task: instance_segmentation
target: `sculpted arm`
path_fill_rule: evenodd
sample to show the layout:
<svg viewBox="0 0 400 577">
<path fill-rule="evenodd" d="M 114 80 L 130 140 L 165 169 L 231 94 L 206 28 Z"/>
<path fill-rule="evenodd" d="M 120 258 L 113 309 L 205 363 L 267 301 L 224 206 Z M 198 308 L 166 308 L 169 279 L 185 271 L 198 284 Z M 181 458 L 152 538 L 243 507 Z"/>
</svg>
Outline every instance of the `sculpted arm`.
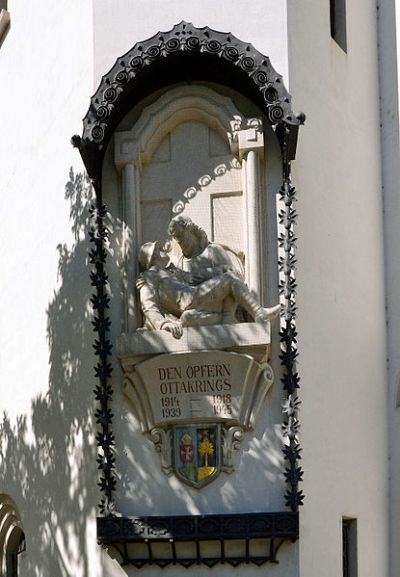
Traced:
<svg viewBox="0 0 400 577">
<path fill-rule="evenodd" d="M 180 338 L 183 332 L 180 321 L 171 319 L 168 314 L 165 314 L 161 308 L 158 299 L 157 292 L 151 281 L 149 283 L 145 272 L 139 278 L 137 282 L 137 287 L 139 291 L 142 312 L 143 312 L 145 319 L 145 323 L 148 328 L 158 330 L 165 330 L 171 333 L 176 338 Z"/>
</svg>

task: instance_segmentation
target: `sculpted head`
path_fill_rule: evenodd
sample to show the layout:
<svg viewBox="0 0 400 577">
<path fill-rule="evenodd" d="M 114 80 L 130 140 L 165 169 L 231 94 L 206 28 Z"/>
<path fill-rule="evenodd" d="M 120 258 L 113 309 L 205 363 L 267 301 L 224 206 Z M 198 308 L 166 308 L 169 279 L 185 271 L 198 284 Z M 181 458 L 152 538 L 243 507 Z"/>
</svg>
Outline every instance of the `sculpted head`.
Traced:
<svg viewBox="0 0 400 577">
<path fill-rule="evenodd" d="M 157 241 L 155 242 L 148 242 L 144 244 L 140 247 L 138 258 L 139 263 L 141 270 L 148 270 L 152 266 L 156 265 L 162 268 L 166 268 L 170 264 L 170 260 L 168 252 L 169 246 L 169 242 Z"/>
<path fill-rule="evenodd" d="M 188 216 L 182 215 L 178 215 L 171 220 L 168 229 L 169 234 L 178 242 L 185 257 L 189 258 L 197 255 L 201 253 L 209 243 L 207 235 L 205 231 L 191 220 Z"/>
<path fill-rule="evenodd" d="M 150 268 L 153 255 L 155 248 L 155 242 L 149 242 L 142 245 L 139 250 L 138 259 L 141 270 L 146 270 Z"/>
</svg>

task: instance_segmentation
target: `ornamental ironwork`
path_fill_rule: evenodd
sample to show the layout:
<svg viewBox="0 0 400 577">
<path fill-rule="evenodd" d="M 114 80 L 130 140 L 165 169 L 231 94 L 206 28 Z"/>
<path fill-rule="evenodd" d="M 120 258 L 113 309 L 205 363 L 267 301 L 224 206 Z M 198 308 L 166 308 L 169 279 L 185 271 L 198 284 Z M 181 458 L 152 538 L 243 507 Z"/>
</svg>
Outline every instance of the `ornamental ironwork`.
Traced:
<svg viewBox="0 0 400 577">
<path fill-rule="evenodd" d="M 281 513 L 260 513 L 221 515 L 209 515 L 201 516 L 193 515 L 169 517 L 156 516 L 148 517 L 110 517 L 97 519 L 97 535 L 103 546 L 112 545 L 118 553 L 122 565 L 131 564 L 139 568 L 147 564 L 158 566 L 162 568 L 172 564 L 187 567 L 202 564 L 213 568 L 218 562 L 236 567 L 242 563 L 260 565 L 278 562 L 277 553 L 285 541 L 295 541 L 298 536 L 299 525 L 298 513 L 285 512 Z M 187 551 L 182 555 L 181 546 L 189 543 L 193 543 L 192 554 L 188 555 Z M 235 546 L 230 545 L 231 540 Z"/>
<path fill-rule="evenodd" d="M 291 97 L 285 87 L 281 76 L 273 67 L 268 57 L 262 54 L 251 45 L 236 38 L 233 34 L 218 32 L 207 27 L 197 28 L 190 23 L 182 22 L 167 32 L 161 32 L 146 41 L 135 44 L 131 50 L 117 60 L 108 73 L 104 75 L 91 101 L 88 111 L 83 121 L 83 137 L 73 136 L 73 144 L 79 148 L 90 177 L 100 181 L 102 163 L 107 145 L 118 123 L 133 106 L 147 95 L 160 88 L 180 82 L 213 81 L 227 85 L 247 95 L 265 114 L 271 125 L 286 127 L 285 131 L 276 131 L 282 147 L 286 145 L 286 154 L 289 160 L 295 157 L 298 127 L 303 123 L 305 118 L 303 114 L 296 115 L 291 108 Z"/>
</svg>

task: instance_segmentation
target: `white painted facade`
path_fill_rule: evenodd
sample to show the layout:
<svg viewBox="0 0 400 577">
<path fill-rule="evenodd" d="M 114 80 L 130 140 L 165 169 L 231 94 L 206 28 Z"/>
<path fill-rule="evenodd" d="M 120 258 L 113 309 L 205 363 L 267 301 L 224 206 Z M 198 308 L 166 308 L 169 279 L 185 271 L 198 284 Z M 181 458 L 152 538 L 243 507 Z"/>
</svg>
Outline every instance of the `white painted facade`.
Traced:
<svg viewBox="0 0 400 577">
<path fill-rule="evenodd" d="M 3 280 L 0 291 L 0 408 L 7 413 L 1 417 L 0 492 L 14 500 L 26 537 L 26 552 L 20 556 L 20 576 L 115 577 L 128 574 L 157 575 L 264 575 L 292 577 L 336 577 L 342 573 L 342 517 L 358 518 L 358 575 L 364 577 L 396 577 L 400 572 L 400 519 L 399 378 L 400 370 L 397 235 L 400 219 L 399 188 L 399 89 L 397 69 L 398 42 L 395 24 L 400 13 L 398 0 L 380 0 L 378 14 L 373 0 L 347 1 L 347 55 L 329 36 L 329 2 L 288 0 L 223 1 L 91 0 L 25 3 L 8 0 L 10 23 L 0 46 L 0 199 L 2 220 L 0 268 Z M 306 125 L 301 127 L 293 180 L 298 192 L 298 314 L 302 460 L 305 500 L 300 516 L 300 540 L 295 544 L 286 543 L 279 554 L 280 565 L 177 569 L 123 569 L 96 544 L 97 472 L 92 389 L 94 384 L 87 230 L 89 187 L 79 153 L 70 145 L 70 136 L 81 133 L 81 121 L 103 74 L 136 43 L 183 20 L 233 34 L 269 56 L 293 97 L 293 109 L 307 113 Z M 125 441 L 117 455 L 121 490 L 117 498 L 125 514 L 178 514 L 282 509 L 278 431 L 269 426 L 279 422 L 280 385 L 277 378 L 270 403 L 262 413 L 254 433 L 247 434 L 237 471 L 198 491 L 183 486 L 174 478 L 166 479 L 160 471 L 159 459 L 128 410 L 115 372 L 116 437 Z M 107 151 L 105 177 L 107 202 L 117 215 L 120 187 L 114 151 Z M 114 328 L 119 325 L 124 297 L 115 293 L 111 314 Z M 272 145 L 265 166 L 278 170 L 277 149 Z M 263 297 L 277 296 L 276 282 L 262 289 Z M 267 255 L 272 279 L 276 256 Z M 278 373 L 277 346 L 273 352 L 273 368 Z M 279 182 L 279 175 L 268 182 L 271 191 Z M 117 265 L 111 267 L 111 278 L 118 278 Z"/>
</svg>

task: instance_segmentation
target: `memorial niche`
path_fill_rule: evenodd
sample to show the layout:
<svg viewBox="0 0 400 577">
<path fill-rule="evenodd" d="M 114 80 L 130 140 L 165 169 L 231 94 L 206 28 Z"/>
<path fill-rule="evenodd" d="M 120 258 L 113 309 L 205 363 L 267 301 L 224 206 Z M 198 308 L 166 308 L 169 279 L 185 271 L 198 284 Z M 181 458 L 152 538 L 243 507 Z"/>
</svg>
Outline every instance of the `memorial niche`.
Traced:
<svg viewBox="0 0 400 577">
<path fill-rule="evenodd" d="M 291 161 L 295 158 L 298 130 L 306 116 L 293 114 L 290 96 L 268 57 L 232 35 L 182 22 L 167 32 L 163 32 L 133 46 L 102 79 L 85 116 L 82 137 L 75 135 L 71 140 L 79 150 L 96 192 L 96 203 L 92 210 L 93 227 L 90 233 L 93 294 L 96 365 L 95 374 L 99 382 L 94 391 L 98 405 L 96 412 L 100 494 L 97 536 L 102 545 L 116 546 L 124 564 L 131 563 L 138 567 L 148 563 L 164 567 L 171 563 L 188 567 L 194 563 L 203 563 L 210 567 L 220 561 L 231 564 L 277 562 L 277 552 L 284 541 L 298 539 L 298 509 L 304 497 L 299 488 L 302 474 L 298 436 L 299 375 L 296 371 L 295 238 L 293 231 L 296 195 L 290 179 Z M 284 390 L 283 409 L 267 429 L 283 420 L 283 435 L 286 439 L 281 452 L 287 469 L 277 468 L 286 480 L 286 492 L 277 491 L 284 499 L 287 510 L 279 512 L 280 502 L 263 502 L 267 513 L 209 514 L 216 509 L 208 507 L 199 515 L 173 516 L 177 511 L 163 506 L 183 494 L 193 500 L 194 491 L 177 491 L 173 482 L 164 482 L 165 498 L 157 501 L 160 513 L 168 516 L 136 517 L 149 512 L 143 507 L 150 487 L 157 492 L 155 463 L 143 470 L 143 444 L 134 429 L 121 431 L 119 419 L 112 416 L 111 407 L 121 409 L 123 405 L 113 384 L 112 345 L 121 322 L 122 334 L 117 345 L 126 380 L 141 360 L 167 352 L 217 350 L 245 352 L 262 364 L 269 356 L 269 326 L 253 323 L 183 328 L 183 338 L 177 339 L 166 331 L 138 329 L 138 300 L 132 288 L 137 277 L 137 251 L 142 244 L 161 237 L 172 215 L 183 211 L 206 230 L 211 240 L 237 248 L 235 243 L 213 236 L 218 230 L 231 231 L 243 230 L 246 282 L 262 302 L 271 302 L 268 295 L 277 293 L 279 267 L 279 289 L 282 305 L 280 341 L 281 378 Z M 162 138 L 189 113 L 227 139 L 234 158 L 220 164 L 209 174 L 200 171 L 198 184 L 178 187 L 180 198 L 158 193 L 160 178 L 153 187 L 156 196 L 145 200 L 145 166 L 149 159 L 167 162 L 169 146 L 158 147 L 160 141 L 152 137 L 156 125 Z M 114 463 L 114 430 L 120 447 L 124 433 L 129 433 L 134 457 L 134 468 L 128 472 L 133 481 L 127 502 L 117 505 L 118 510 L 131 511 L 135 517 L 116 516 L 116 497 L 121 498 L 125 462 Z M 209 194 L 213 210 L 189 212 L 204 187 L 226 173 L 233 175 L 240 177 L 217 194 Z M 236 117 L 226 100 L 221 102 L 228 91 L 247 98 L 254 108 Z M 150 103 L 131 133 L 122 119 L 142 108 L 151 102 L 163 112 L 156 123 L 157 112 Z M 205 534 L 208 542 L 212 534 L 220 544 L 220 551 L 210 557 L 200 549 Z M 206 107 L 200 91 L 205 90 L 204 81 L 218 83 L 216 107 L 209 91 Z M 238 522 L 244 551 L 232 555 L 224 546 L 237 537 Z M 195 541 L 195 551 L 182 559 L 174 543 Z M 160 556 L 151 544 L 163 543 L 170 542 L 170 559 Z M 268 551 L 251 552 L 251 542 L 269 538 Z M 111 152 L 114 147 L 119 180 L 110 177 Z M 262 205 L 266 198 L 274 198 L 279 191 L 280 208 Z M 266 141 L 269 169 L 260 170 L 266 132 Z M 145 540 L 149 554 L 131 554 L 129 543 L 142 550 Z M 274 386 L 269 407 L 277 406 L 280 390 Z M 220 154 L 211 137 L 208 145 L 197 149 Z M 217 500 L 221 492 L 212 486 L 200 496 L 212 495 Z M 113 298 L 112 315 L 108 313 L 108 278 Z M 268 465 L 265 460 L 257 476 L 269 476 Z M 111 253 L 107 255 L 107 226 L 112 234 Z M 261 215 L 270 214 L 269 223 L 257 220 L 257 210 Z M 235 214 L 246 214 L 240 225 L 233 219 Z M 236 209 L 230 212 L 226 210 L 226 196 Z M 253 458 L 251 473 L 252 481 L 258 464 Z M 273 225 L 276 213 L 279 218 L 279 233 Z M 124 223 L 118 236 L 118 214 Z M 207 215 L 215 217 L 208 223 L 199 220 Z M 168 436 L 172 429 L 162 426 L 161 432 Z M 268 498 L 273 495 L 272 484 L 268 482 Z M 175 171 L 175 178 L 187 171 L 183 164 L 183 170 Z M 155 215 L 157 227 L 147 226 Z M 144 416 L 138 399 L 135 408 Z M 191 93 L 179 97 L 176 90 Z M 143 473 L 148 478 L 143 492 Z M 273 256 L 279 244 L 279 259 Z M 218 213 L 222 218 L 223 227 L 219 227 Z M 187 138 L 185 152 L 193 139 Z M 221 92 L 220 81 L 226 85 Z"/>
<path fill-rule="evenodd" d="M 259 254 L 261 239 L 267 236 L 260 189 L 264 174 L 264 130 L 262 118 L 247 118 L 238 110 L 231 99 L 204 85 L 171 89 L 142 110 L 131 130 L 117 130 L 115 138 L 115 164 L 121 175 L 125 219 L 129 232 L 124 255 L 126 330 L 119 338 L 118 352 L 124 375 L 124 389 L 144 433 L 151 438 L 161 459 L 161 468 L 167 475 L 174 473 L 181 481 L 198 488 L 212 481 L 221 471 L 232 473 L 244 433 L 254 428 L 255 418 L 272 383 L 272 370 L 269 364 L 271 321 L 279 315 L 280 305 L 266 307 L 261 304 L 261 295 L 266 293 L 267 266 Z M 224 378 L 217 374 L 221 366 L 226 372 Z"/>
</svg>

